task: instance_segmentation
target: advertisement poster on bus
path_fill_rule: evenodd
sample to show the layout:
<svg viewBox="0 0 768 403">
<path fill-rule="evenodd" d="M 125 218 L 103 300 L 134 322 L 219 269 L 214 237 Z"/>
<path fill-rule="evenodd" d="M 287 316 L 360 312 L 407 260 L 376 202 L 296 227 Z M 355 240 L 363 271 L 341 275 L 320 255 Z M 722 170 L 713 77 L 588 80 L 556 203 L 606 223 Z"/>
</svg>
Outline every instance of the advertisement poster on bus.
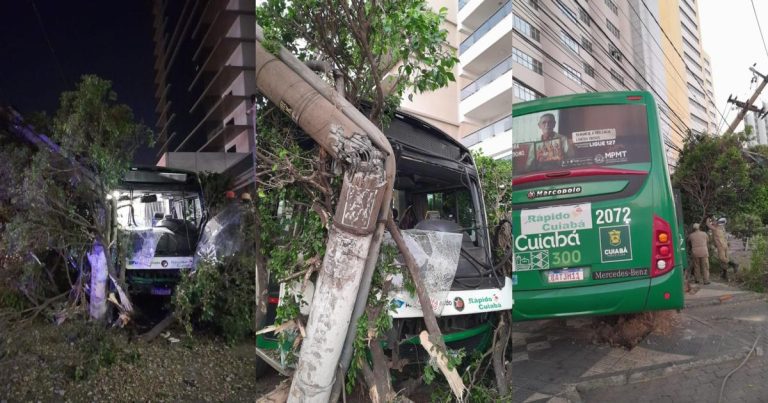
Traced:
<svg viewBox="0 0 768 403">
<path fill-rule="evenodd" d="M 570 108 L 530 114 L 513 119 L 513 163 L 515 175 L 594 166 L 606 166 L 629 163 L 648 162 L 650 159 L 647 141 L 648 127 L 645 105 L 600 105 L 596 106 Z"/>
</svg>

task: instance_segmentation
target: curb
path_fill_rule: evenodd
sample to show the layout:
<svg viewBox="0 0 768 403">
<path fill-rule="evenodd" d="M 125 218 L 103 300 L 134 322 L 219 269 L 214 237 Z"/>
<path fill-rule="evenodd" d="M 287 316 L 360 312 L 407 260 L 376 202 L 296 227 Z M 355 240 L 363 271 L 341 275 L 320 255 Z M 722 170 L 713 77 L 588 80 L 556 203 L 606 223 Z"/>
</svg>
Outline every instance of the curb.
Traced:
<svg viewBox="0 0 768 403">
<path fill-rule="evenodd" d="M 726 300 L 722 300 L 717 297 L 700 298 L 690 302 L 685 303 L 684 309 L 695 308 L 705 306 L 711 306 L 749 302 L 766 298 L 766 296 L 758 293 L 749 293 L 745 294 L 737 294 Z"/>
<path fill-rule="evenodd" d="M 565 385 L 565 389 L 563 393 L 574 403 L 582 403 L 581 393 L 604 387 L 620 386 L 649 381 L 666 377 L 684 372 L 691 369 L 743 359 L 747 352 L 741 353 L 727 354 L 719 356 L 690 361 L 661 367 L 634 371 L 630 370 L 626 372 L 602 377 Z M 575 391 L 577 396 L 574 396 L 573 391 Z"/>
</svg>

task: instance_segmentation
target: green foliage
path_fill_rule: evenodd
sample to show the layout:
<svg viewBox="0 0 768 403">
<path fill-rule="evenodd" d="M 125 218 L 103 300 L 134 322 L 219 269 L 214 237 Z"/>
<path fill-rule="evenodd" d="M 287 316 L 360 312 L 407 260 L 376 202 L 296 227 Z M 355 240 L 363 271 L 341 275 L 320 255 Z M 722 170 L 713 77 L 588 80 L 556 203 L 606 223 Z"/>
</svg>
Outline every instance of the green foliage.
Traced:
<svg viewBox="0 0 768 403">
<path fill-rule="evenodd" d="M 111 82 L 92 75 L 84 75 L 75 91 L 65 92 L 60 96 L 60 105 L 53 122 L 53 138 L 64 149 L 84 163 L 97 171 L 105 189 L 111 189 L 129 167 L 135 152 L 144 142 L 152 143 L 151 132 L 144 126 L 135 122 L 131 108 L 124 104 L 117 103 L 117 95 L 111 88 Z"/>
<path fill-rule="evenodd" d="M 188 333 L 192 332 L 195 325 L 212 327 L 226 338 L 228 342 L 233 343 L 249 337 L 254 328 L 253 298 L 256 292 L 254 280 L 255 272 L 255 257 L 251 251 L 256 237 L 251 211 L 251 205 L 244 205 L 240 210 L 242 214 L 238 236 L 242 241 L 242 248 L 232 256 L 221 257 L 217 260 L 210 258 L 204 258 L 199 261 L 194 272 L 184 274 L 176 289 L 173 299 L 176 314 Z"/>
<path fill-rule="evenodd" d="M 140 360 L 140 354 L 136 348 L 126 344 L 112 331 L 96 324 L 88 323 L 80 325 L 70 337 L 75 340 L 77 348 L 80 353 L 76 363 L 73 367 L 70 376 L 77 381 L 84 380 L 97 374 L 101 368 L 107 368 L 119 362 L 136 363 Z"/>
<path fill-rule="evenodd" d="M 347 375 L 346 387 L 349 394 L 356 382 L 358 372 L 361 366 L 367 359 L 368 344 L 375 342 L 380 343 L 382 338 L 392 327 L 391 313 L 397 308 L 386 294 L 370 292 L 368 298 L 366 311 L 357 323 L 357 335 L 354 345 L 353 357 Z M 371 289 L 376 290 L 388 289 L 389 286 L 384 284 L 391 281 L 391 276 L 398 274 L 403 274 L 403 270 L 395 261 L 398 251 L 397 246 L 382 244 L 379 256 L 372 280 Z M 403 275 L 404 279 L 409 276 Z"/>
<path fill-rule="evenodd" d="M 199 179 L 202 185 L 204 198 L 208 212 L 212 216 L 216 215 L 224 205 L 226 201 L 225 195 L 227 191 L 232 190 L 233 185 L 232 178 L 222 173 L 203 172 L 199 174 Z"/>
<path fill-rule="evenodd" d="M 54 256 L 74 256 L 78 263 L 96 239 L 108 240 L 110 234 L 107 217 L 110 206 L 106 198 L 107 192 L 123 174 L 133 158 L 133 154 L 143 141 L 149 140 L 150 133 L 143 125 L 136 123 L 129 107 L 119 103 L 109 81 L 91 75 L 83 76 L 75 91 L 63 92 L 59 109 L 52 120 L 41 113 L 30 118 L 37 131 L 47 135 L 61 148 L 53 153 L 44 145 L 36 146 L 20 141 L 3 141 L 0 156 L 3 174 L 0 183 L 2 233 L 0 237 L 0 255 L 27 256 L 31 251 L 41 257 L 54 250 Z M 56 266 L 38 265 L 35 271 L 26 271 L 38 281 L 29 282 L 34 288 L 28 289 L 36 300 L 44 299 L 56 285 L 51 279 L 66 273 L 68 266 L 62 258 L 51 262 Z M 112 267 L 112 260 L 108 252 L 108 262 Z"/>
<path fill-rule="evenodd" d="M 741 279 L 746 287 L 751 290 L 757 292 L 765 292 L 768 287 L 768 267 L 765 265 L 768 264 L 768 243 L 763 235 L 757 235 L 752 240 L 752 251 L 750 260 L 750 264 L 748 268 L 743 268 L 740 272 Z"/>
<path fill-rule="evenodd" d="M 705 216 L 716 213 L 732 216 L 741 211 L 751 201 L 743 199 L 747 189 L 754 185 L 751 179 L 751 167 L 742 154 L 742 148 L 746 138 L 743 133 L 714 136 L 703 134 L 691 133 L 687 137 L 674 174 L 672 178 L 675 186 L 680 188 L 682 193 L 685 222 L 702 222 Z"/>
<path fill-rule="evenodd" d="M 412 91 L 417 93 L 438 89 L 455 80 L 453 69 L 458 61 L 446 40 L 448 32 L 440 26 L 445 21 L 447 10 L 443 8 L 434 13 L 425 0 L 409 0 L 378 2 L 366 0 L 269 0 L 256 8 L 257 22 L 263 27 L 270 53 L 276 50 L 275 44 L 280 43 L 303 60 L 315 59 L 327 61 L 344 76 L 347 97 L 357 108 L 363 100 L 373 101 L 370 116 L 374 123 L 381 125 L 387 113 L 394 112 L 406 92 Z"/>
<path fill-rule="evenodd" d="M 511 206 L 511 195 L 512 161 L 495 159 L 482 154 L 482 150 L 473 152 L 473 157 L 479 173 L 486 211 L 489 223 L 497 223 L 509 213 Z"/>
<path fill-rule="evenodd" d="M 765 230 L 760 216 L 744 212 L 745 213 L 739 213 L 732 217 L 728 224 L 728 228 L 729 232 L 744 240 L 759 234 L 764 234 Z"/>
</svg>

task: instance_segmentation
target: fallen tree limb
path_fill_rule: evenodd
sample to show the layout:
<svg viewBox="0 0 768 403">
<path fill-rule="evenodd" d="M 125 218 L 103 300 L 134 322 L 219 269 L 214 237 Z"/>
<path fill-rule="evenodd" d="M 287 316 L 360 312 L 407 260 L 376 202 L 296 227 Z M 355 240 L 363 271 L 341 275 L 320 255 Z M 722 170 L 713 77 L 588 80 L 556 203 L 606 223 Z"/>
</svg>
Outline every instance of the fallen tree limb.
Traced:
<svg viewBox="0 0 768 403">
<path fill-rule="evenodd" d="M 172 312 L 150 330 L 147 332 L 139 336 L 138 339 L 144 342 L 149 342 L 155 338 L 174 322 L 176 318 L 174 313 Z"/>
<path fill-rule="evenodd" d="M 435 361 L 438 367 L 445 377 L 453 393 L 459 401 L 463 401 L 463 397 L 466 390 L 462 379 L 455 368 L 450 368 L 448 360 L 444 352 L 436 351 L 436 350 L 430 340 L 429 335 L 426 331 L 422 331 L 419 336 L 420 341 L 425 350 L 426 350 Z"/>
<path fill-rule="evenodd" d="M 429 297 L 418 270 L 415 259 L 407 247 L 399 229 L 390 214 L 387 221 L 387 228 L 396 244 L 403 255 L 405 262 L 414 283 L 427 330 L 421 332 L 420 337 L 421 344 L 425 349 L 435 360 L 439 368 L 447 380 L 453 393 L 459 401 L 463 401 L 463 396 L 466 389 L 461 378 L 455 368 L 449 368 L 448 359 L 446 355 L 447 349 L 434 313 Z"/>
</svg>

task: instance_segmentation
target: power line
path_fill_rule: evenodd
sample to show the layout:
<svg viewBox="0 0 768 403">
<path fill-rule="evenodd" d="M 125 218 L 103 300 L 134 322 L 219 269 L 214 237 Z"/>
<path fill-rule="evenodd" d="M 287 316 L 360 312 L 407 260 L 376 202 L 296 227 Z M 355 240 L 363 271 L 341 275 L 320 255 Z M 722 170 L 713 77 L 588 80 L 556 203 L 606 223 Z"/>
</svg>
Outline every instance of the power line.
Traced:
<svg viewBox="0 0 768 403">
<path fill-rule="evenodd" d="M 656 95 L 657 99 L 665 105 L 685 129 L 684 131 L 690 130 L 683 119 L 673 110 L 661 95 L 645 77 L 634 65 L 630 64 L 640 78 L 642 78 L 646 83 L 651 91 Z M 597 29 L 607 40 L 609 44 L 616 48 L 616 51 L 619 53 L 623 60 L 628 60 L 624 54 L 591 15 L 588 15 L 589 19 L 594 22 Z M 616 63 L 616 61 L 608 51 L 608 50 L 602 47 L 598 47 L 608 56 L 614 61 L 617 67 L 623 71 L 625 75 L 633 80 L 640 88 L 642 86 L 639 81 L 630 74 L 620 63 Z M 563 26 L 563 21 L 553 13 L 546 7 L 540 5 L 541 8 L 546 10 L 545 14 L 562 29 Z M 577 22 L 577 26 L 581 26 L 582 25 Z"/>
<path fill-rule="evenodd" d="M 613 42 L 611 38 L 607 35 L 600 25 L 590 15 L 590 19 L 595 22 L 597 28 L 616 49 L 622 56 L 623 60 L 629 60 Z M 630 64 L 638 75 L 643 79 L 652 90 L 654 87 L 649 80 L 646 79 L 641 72 L 630 63 Z M 647 71 L 655 82 L 661 82 L 665 81 L 655 74 L 653 69 Z M 685 128 L 685 130 L 690 130 L 683 119 L 670 107 L 670 111 L 672 111 L 680 122 Z M 685 106 L 681 100 L 675 97 L 670 97 L 670 101 L 674 101 L 678 107 L 685 109 Z M 634 47 L 621 37 L 618 37 L 619 42 L 624 44 L 628 48 L 632 48 Z M 608 21 L 608 17 L 598 9 L 594 10 Z M 631 76 L 624 68 L 622 64 L 615 62 L 628 76 Z M 618 9 L 625 17 L 629 18 L 620 7 Z M 639 87 L 643 85 L 633 78 L 633 79 Z M 687 93 L 687 89 L 682 87 L 681 88 Z M 661 98 L 658 92 L 657 95 Z M 657 60 L 661 61 L 658 57 Z M 665 104 L 669 105 L 665 101 Z M 644 44 L 646 43 L 643 39 Z M 685 101 L 687 101 L 686 97 Z"/>
<path fill-rule="evenodd" d="M 65 87 L 70 86 L 62 67 L 51 43 L 49 37 L 47 33 L 41 16 L 36 5 L 34 0 L 30 0 L 32 7 L 37 19 L 39 27 L 42 33 L 46 43 L 54 61 L 54 64 L 63 82 Z"/>
<path fill-rule="evenodd" d="M 524 35 L 518 31 L 515 31 L 530 47 L 539 52 L 552 62 L 558 65 L 561 69 L 565 69 L 565 65 L 559 61 L 553 56 L 535 43 L 525 35 Z M 577 56 L 573 52 L 560 46 L 556 45 L 555 46 L 564 51 L 567 56 L 573 61 L 577 63 L 587 63 L 584 59 L 579 56 L 580 60 L 576 60 L 573 56 Z M 580 84 L 587 87 L 586 89 L 595 92 L 595 88 L 586 83 L 582 80 L 580 80 Z M 576 93 L 583 91 L 581 90 L 575 90 L 565 85 L 564 86 Z M 544 30 L 543 33 L 551 37 L 553 37 L 549 31 Z M 562 84 L 558 79 L 552 78 L 556 81 Z"/>
<path fill-rule="evenodd" d="M 756 20 L 757 24 L 761 37 L 762 42 L 767 55 L 768 57 L 768 47 L 766 44 L 765 38 L 762 31 L 758 16 L 757 17 L 756 9 L 754 4 L 754 0 L 751 0 L 751 3 Z"/>
<path fill-rule="evenodd" d="M 659 42 L 644 21 L 638 10 L 630 2 L 626 3 L 635 14 L 642 25 L 650 35 L 650 36 L 661 51 L 662 55 L 669 61 L 672 68 L 681 80 L 678 84 L 679 87 L 685 91 L 687 91 L 687 87 L 683 87 L 683 82 L 687 82 L 680 71 L 676 67 Z M 723 112 L 717 109 L 715 100 L 707 94 L 704 84 L 697 76 L 693 75 L 694 79 L 696 79 L 703 90 L 702 92 L 707 99 L 715 106 L 715 111 L 719 114 L 723 121 L 725 121 L 725 117 L 723 116 Z M 674 44 L 670 42 L 670 44 L 677 52 L 680 55 Z M 621 9 L 619 9 L 629 20 L 629 16 L 624 13 Z M 641 39 L 644 43 L 648 43 L 642 36 Z M 658 57 L 657 55 L 657 60 L 664 62 Z M 664 29 L 659 25 L 660 31 Z M 723 106 L 727 108 L 727 103 Z M 654 20 L 658 23 L 654 16 Z M 648 13 L 653 16 L 651 12 Z"/>
<path fill-rule="evenodd" d="M 668 124 L 670 129 L 681 137 L 684 137 L 688 129 L 685 121 L 672 110 L 666 102 L 655 89 L 651 83 L 641 73 L 635 69 L 637 73 L 648 85 L 651 90 L 656 94 L 660 101 L 666 105 L 670 112 L 675 115 L 676 120 L 675 122 L 664 107 L 660 108 L 661 115 L 662 119 L 666 117 L 667 118 L 663 120 Z M 559 45 L 559 38 L 550 32 L 549 25 L 542 25 L 543 32 L 554 38 L 552 42 L 554 46 L 564 50 L 567 55 L 572 59 L 573 52 Z M 526 36 L 522 35 L 518 31 L 518 34 L 527 42 L 551 60 L 560 66 L 560 63 L 551 55 L 531 42 Z M 611 56 L 606 48 L 601 45 L 600 41 L 597 41 L 596 37 L 588 32 L 577 23 L 584 32 L 586 36 L 593 39 L 597 44 L 598 49 L 603 51 L 606 55 Z M 553 17 L 552 12 L 546 7 L 544 13 L 560 28 L 566 31 L 563 27 L 563 24 L 559 17 Z M 623 66 L 617 65 L 629 78 L 636 82 L 637 85 L 641 86 L 640 82 L 629 74 Z M 533 12 L 528 5 L 520 3 L 521 8 L 528 10 L 525 14 L 529 15 Z M 602 31 L 596 21 L 592 18 L 598 28 L 613 46 L 613 43 L 604 31 Z M 594 60 L 607 71 L 610 69 L 597 58 Z M 580 59 L 587 63 L 583 58 L 579 55 Z M 573 90 L 573 89 L 566 85 L 566 88 Z M 669 143 L 669 137 L 664 135 L 667 139 Z M 599 74 L 597 78 L 602 78 Z M 584 49 L 583 45 L 579 46 Z M 654 78 L 658 80 L 658 76 Z M 581 91 L 573 91 L 577 93 Z M 532 17 L 538 19 L 538 17 Z"/>
<path fill-rule="evenodd" d="M 551 43 L 556 47 L 564 52 L 572 61 L 586 65 L 592 65 L 579 54 L 574 53 L 571 49 L 566 47 L 560 43 L 560 38 L 546 25 L 545 25 L 538 29 L 551 38 Z M 517 30 L 518 35 L 522 37 L 537 51 L 541 53 L 562 68 L 565 67 L 549 53 L 539 46 L 535 44 L 522 33 Z M 595 70 L 593 78 L 597 81 L 600 81 L 612 90 L 616 90 L 616 87 L 605 77 L 598 73 L 599 70 Z M 593 92 L 597 91 L 595 88 L 588 84 L 582 79 L 580 83 Z M 536 16 L 532 16 L 528 11 L 522 10 L 526 15 L 532 18 L 539 18 Z M 578 47 L 588 52 L 588 51 L 580 42 Z M 533 11 L 524 4 L 518 4 L 521 6 L 527 8 L 531 12 Z M 579 60 L 575 60 L 574 56 L 578 57 Z"/>
<path fill-rule="evenodd" d="M 658 20 L 654 14 L 647 5 L 644 0 L 640 0 L 644 7 L 655 23 L 659 28 L 673 49 L 683 62 L 686 61 Z M 694 79 L 696 79 L 700 86 L 704 89 L 704 93 L 707 98 L 715 105 L 715 108 L 723 119 L 724 121 L 725 118 L 720 110 L 718 110 L 716 106 L 716 102 L 706 93 L 706 89 L 703 83 L 700 78 L 695 75 L 692 75 Z M 635 12 L 642 23 L 642 19 L 638 12 L 632 5 L 628 3 L 629 5 Z M 661 45 L 657 43 L 665 56 L 666 54 L 661 47 Z M 677 69 L 675 68 L 679 75 L 681 75 Z M 671 59 L 667 58 L 670 62 L 671 64 Z M 649 33 L 651 33 L 647 27 Z M 672 65 L 674 69 L 674 64 L 672 64 Z M 643 23 L 644 27 L 646 25 Z M 719 132 L 719 125 L 718 130 Z"/>
</svg>

